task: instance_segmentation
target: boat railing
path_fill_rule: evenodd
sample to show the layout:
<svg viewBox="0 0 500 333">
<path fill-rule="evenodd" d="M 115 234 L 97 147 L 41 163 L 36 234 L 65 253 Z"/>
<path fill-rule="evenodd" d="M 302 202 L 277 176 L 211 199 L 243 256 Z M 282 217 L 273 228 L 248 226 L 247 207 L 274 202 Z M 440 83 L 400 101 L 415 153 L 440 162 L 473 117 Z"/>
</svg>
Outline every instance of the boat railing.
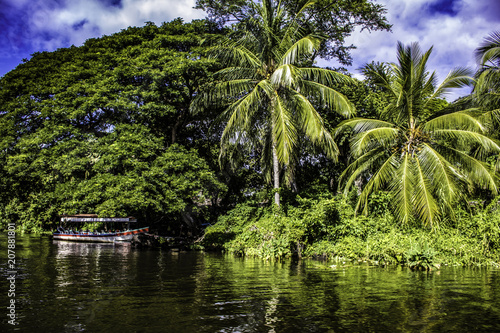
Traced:
<svg viewBox="0 0 500 333">
<path fill-rule="evenodd" d="M 85 231 L 59 228 L 58 227 L 57 232 L 64 234 L 86 235 L 103 235 L 116 233 L 121 232 L 126 232 L 131 230 L 132 229 L 120 230 L 112 230 L 104 231 L 106 230 L 96 231 Z"/>
</svg>

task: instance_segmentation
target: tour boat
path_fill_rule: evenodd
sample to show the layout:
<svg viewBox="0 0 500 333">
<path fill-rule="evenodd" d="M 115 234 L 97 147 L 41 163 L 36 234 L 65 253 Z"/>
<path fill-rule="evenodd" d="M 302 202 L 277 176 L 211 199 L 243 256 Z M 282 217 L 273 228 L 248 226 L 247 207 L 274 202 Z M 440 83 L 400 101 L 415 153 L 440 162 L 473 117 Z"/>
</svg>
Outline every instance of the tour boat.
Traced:
<svg viewBox="0 0 500 333">
<path fill-rule="evenodd" d="M 100 218 L 93 214 L 79 214 L 77 215 L 65 215 L 61 216 L 61 226 L 57 228 L 57 232 L 53 232 L 53 239 L 56 240 L 77 241 L 92 242 L 114 242 L 131 241 L 134 236 L 140 234 L 149 232 L 149 227 L 145 227 L 136 229 L 130 229 L 130 223 L 134 223 L 138 220 L 133 217 L 121 218 Z M 94 223 L 96 222 L 106 223 L 106 226 L 111 226 L 111 229 L 107 227 L 107 230 L 95 231 L 94 232 L 88 231 L 78 230 L 72 227 L 72 223 Z M 126 227 L 114 229 L 115 223 L 127 223 Z M 62 226 L 64 223 L 65 227 Z"/>
</svg>

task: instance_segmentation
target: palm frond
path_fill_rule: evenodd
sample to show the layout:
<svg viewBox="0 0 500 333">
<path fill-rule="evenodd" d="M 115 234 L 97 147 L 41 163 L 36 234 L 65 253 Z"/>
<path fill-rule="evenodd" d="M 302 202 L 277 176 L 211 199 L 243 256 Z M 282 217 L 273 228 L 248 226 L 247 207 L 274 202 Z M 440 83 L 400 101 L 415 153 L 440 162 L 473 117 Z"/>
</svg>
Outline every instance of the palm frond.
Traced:
<svg viewBox="0 0 500 333">
<path fill-rule="evenodd" d="M 495 66 L 499 66 L 500 60 L 500 31 L 495 31 L 488 35 L 484 40 L 480 47 L 475 50 L 475 54 L 477 63 L 481 66 L 485 66 L 489 62 L 493 63 Z"/>
<path fill-rule="evenodd" d="M 414 199 L 414 206 L 415 212 L 420 219 L 432 227 L 434 227 L 436 223 L 436 219 L 439 212 L 438 206 L 435 199 L 432 194 L 431 182 L 429 178 L 429 170 L 424 170 L 417 157 L 415 165 L 417 172 L 416 178 L 415 191 L 413 195 Z"/>
<path fill-rule="evenodd" d="M 303 75 L 305 80 L 313 81 L 328 86 L 332 86 L 338 84 L 345 84 L 352 83 L 353 79 L 343 74 L 326 69 L 320 68 L 300 68 L 300 70 Z"/>
<path fill-rule="evenodd" d="M 372 176 L 362 191 L 360 196 L 356 207 L 356 211 L 359 211 L 362 206 L 363 208 L 363 214 L 368 215 L 368 199 L 369 195 L 376 192 L 383 187 L 392 180 L 396 171 L 397 159 L 395 154 L 393 154 L 389 157 L 385 161 Z"/>
<path fill-rule="evenodd" d="M 471 86 L 473 80 L 472 75 L 473 77 L 472 71 L 468 68 L 463 67 L 459 67 L 450 71 L 446 77 L 440 85 L 436 88 L 434 92 L 427 101 L 426 103 L 445 94 L 449 92 L 449 90 L 455 88 L 459 88 L 467 86 Z"/>
<path fill-rule="evenodd" d="M 214 74 L 218 81 L 229 81 L 241 79 L 245 78 L 250 79 L 263 79 L 262 75 L 258 75 L 261 74 L 253 68 L 243 67 L 228 67 L 218 71 Z"/>
<path fill-rule="evenodd" d="M 292 115 L 281 98 L 276 93 L 273 103 L 272 117 L 273 119 L 273 132 L 275 140 L 276 149 L 279 161 L 284 164 L 288 164 L 293 150 L 297 143 L 297 129 L 292 119 Z"/>
<path fill-rule="evenodd" d="M 496 132 L 500 123 L 500 108 L 496 109 L 491 109 L 487 111 L 479 110 L 478 120 L 482 123 L 487 125 L 487 129 L 488 133 L 492 134 Z"/>
<path fill-rule="evenodd" d="M 487 164 L 472 157 L 462 151 L 453 148 L 447 147 L 448 150 L 454 154 L 450 154 L 450 159 L 459 165 L 461 170 L 464 174 L 468 182 L 472 184 L 477 184 L 480 188 L 489 190 L 492 194 L 496 195 L 498 192 L 498 185 L 499 177 L 493 168 L 487 165 Z"/>
<path fill-rule="evenodd" d="M 476 132 L 483 133 L 487 130 L 486 126 L 477 118 L 477 114 L 476 110 L 464 110 L 442 115 L 427 121 L 421 126 L 423 130 L 428 131 L 433 131 L 441 129 L 447 129 L 451 128 L 460 129 L 464 129 Z"/>
<path fill-rule="evenodd" d="M 318 0 L 308 0 L 296 14 L 294 18 L 289 23 L 284 34 L 279 48 L 282 50 L 287 50 L 292 45 L 294 40 L 298 40 L 302 38 L 304 29 L 298 22 L 308 8 L 312 7 Z M 281 1 L 279 7 L 282 8 Z"/>
<path fill-rule="evenodd" d="M 258 82 L 254 80 L 250 79 L 236 79 L 238 80 L 225 81 L 216 83 L 211 89 L 212 90 L 210 95 L 211 99 L 208 103 L 213 103 L 215 104 L 222 99 L 233 98 L 236 96 L 241 96 L 246 94 L 254 89 Z"/>
<path fill-rule="evenodd" d="M 415 176 L 413 169 L 412 160 L 409 154 L 405 153 L 397 169 L 391 174 L 392 180 L 389 186 L 389 189 L 394 192 L 394 200 L 393 205 L 395 214 L 402 224 L 408 224 L 413 214 L 413 201 L 412 199 L 414 191 Z"/>
<path fill-rule="evenodd" d="M 457 144 L 461 146 L 470 147 L 471 144 L 476 144 L 482 147 L 485 152 L 500 152 L 500 145 L 492 139 L 487 136 L 477 132 L 471 130 L 453 129 L 433 129 L 432 134 L 437 138 L 442 138 L 452 140 Z"/>
<path fill-rule="evenodd" d="M 221 115 L 217 121 L 228 121 L 222 135 L 221 142 L 223 142 L 232 138 L 234 133 L 239 130 L 242 131 L 248 130 L 252 113 L 256 111 L 263 101 L 262 92 L 266 94 L 269 92 L 269 84 L 265 79 L 256 85 L 250 92 L 230 105 Z"/>
<path fill-rule="evenodd" d="M 343 187 L 343 191 L 344 195 L 347 195 L 350 189 L 356 180 L 360 178 L 363 174 L 367 173 L 372 169 L 379 165 L 381 160 L 386 161 L 389 157 L 386 151 L 380 148 L 378 149 L 373 149 L 367 152 L 348 165 L 346 169 L 342 173 L 339 178 L 339 186 Z"/>
<path fill-rule="evenodd" d="M 309 35 L 295 42 L 292 46 L 288 48 L 279 61 L 280 65 L 291 64 L 295 64 L 298 60 L 303 58 L 305 56 L 309 56 L 313 54 L 315 50 L 319 48 L 321 41 L 316 37 Z"/>
<path fill-rule="evenodd" d="M 273 73 L 270 78 L 271 83 L 278 87 L 288 87 L 292 89 L 297 85 L 300 78 L 298 75 L 301 72 L 294 66 L 289 64 L 285 64 L 278 67 Z"/>
<path fill-rule="evenodd" d="M 301 91 L 304 95 L 308 95 L 316 97 L 321 106 L 335 111 L 341 115 L 345 117 L 352 117 L 355 113 L 355 108 L 353 104 L 348 100 L 346 96 L 333 89 L 328 87 L 325 85 L 313 81 L 309 81 L 303 80 L 301 83 L 302 88 Z"/>
<path fill-rule="evenodd" d="M 348 119 L 343 121 L 339 124 L 334 132 L 335 136 L 339 135 L 341 133 L 347 129 L 351 129 L 355 134 L 367 131 L 376 128 L 380 128 L 384 127 L 391 128 L 395 128 L 394 124 L 389 122 L 376 119 L 357 118 Z"/>
<path fill-rule="evenodd" d="M 338 148 L 332 136 L 326 129 L 322 118 L 307 98 L 300 94 L 295 94 L 294 99 L 297 113 L 299 113 L 299 120 L 301 124 L 302 130 L 313 143 L 322 147 L 330 158 L 336 160 L 339 152 Z"/>
<path fill-rule="evenodd" d="M 393 81 L 390 73 L 389 66 L 385 63 L 370 63 L 361 67 L 361 71 L 365 77 L 367 77 L 371 79 L 375 85 L 383 88 L 387 91 L 391 91 L 391 82 Z"/>
<path fill-rule="evenodd" d="M 400 133 L 399 129 L 392 127 L 380 127 L 367 130 L 358 134 L 353 137 L 351 142 L 352 156 L 359 156 L 363 154 L 375 144 L 387 148 L 394 146 L 394 144 Z"/>
<path fill-rule="evenodd" d="M 473 93 L 475 100 L 482 108 L 487 110 L 496 109 L 500 107 L 500 66 L 496 68 L 483 67 L 479 70 L 477 76 L 476 82 Z"/>
<path fill-rule="evenodd" d="M 225 44 L 218 46 L 213 47 L 210 51 L 215 54 L 216 58 L 223 63 L 241 66 L 242 67 L 254 68 L 258 68 L 262 67 L 262 63 L 258 56 L 251 51 L 246 47 L 237 43 L 231 42 L 232 43 Z"/>
<path fill-rule="evenodd" d="M 451 164 L 451 163 L 428 144 L 424 143 L 422 146 L 422 150 L 418 153 L 418 159 L 423 169 L 427 178 L 432 179 L 432 183 L 434 184 L 434 190 L 441 199 L 441 201 L 451 209 L 451 205 L 461 196 L 464 189 L 463 183 L 465 182 L 463 175 L 458 172 Z"/>
</svg>

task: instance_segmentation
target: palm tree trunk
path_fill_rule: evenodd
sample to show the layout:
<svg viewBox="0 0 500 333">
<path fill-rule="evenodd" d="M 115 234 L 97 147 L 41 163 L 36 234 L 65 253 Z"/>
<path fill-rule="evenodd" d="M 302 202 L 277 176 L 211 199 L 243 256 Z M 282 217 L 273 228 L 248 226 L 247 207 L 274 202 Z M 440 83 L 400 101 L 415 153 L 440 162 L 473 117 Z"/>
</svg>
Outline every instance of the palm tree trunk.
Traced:
<svg viewBox="0 0 500 333">
<path fill-rule="evenodd" d="M 279 172 L 279 162 L 276 147 L 276 139 L 274 131 L 276 125 L 275 124 L 275 102 L 273 99 L 271 102 L 271 121 L 272 125 L 271 129 L 272 133 L 272 144 L 273 166 L 273 170 L 274 184 L 275 196 L 274 194 L 275 204 L 279 207 L 280 205 L 280 198 L 279 189 L 280 185 Z"/>
<path fill-rule="evenodd" d="M 275 145 L 274 143 L 272 148 L 273 158 L 273 173 L 274 179 L 275 199 L 275 204 L 280 207 L 280 200 L 279 189 L 280 185 L 279 174 L 279 163 Z"/>
</svg>

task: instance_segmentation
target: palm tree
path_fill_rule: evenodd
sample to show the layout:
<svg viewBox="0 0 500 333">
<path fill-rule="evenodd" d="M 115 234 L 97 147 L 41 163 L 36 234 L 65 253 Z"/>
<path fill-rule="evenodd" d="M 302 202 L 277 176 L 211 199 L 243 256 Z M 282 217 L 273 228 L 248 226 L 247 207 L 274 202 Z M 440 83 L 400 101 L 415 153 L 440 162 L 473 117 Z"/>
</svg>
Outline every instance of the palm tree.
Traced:
<svg viewBox="0 0 500 333">
<path fill-rule="evenodd" d="M 230 40 L 214 48 L 217 58 L 228 67 L 216 73 L 218 81 L 193 104 L 193 109 L 200 108 L 200 101 L 211 103 L 222 101 L 231 102 L 219 119 L 226 124 L 221 139 L 222 149 L 220 155 L 224 155 L 224 149 L 236 143 L 256 145 L 262 147 L 263 164 L 272 170 L 275 193 L 275 202 L 279 207 L 280 168 L 289 165 L 295 155 L 298 142 L 302 137 L 306 137 L 315 144 L 322 147 L 330 157 L 335 158 L 338 153 L 338 149 L 315 106 L 327 107 L 335 110 L 345 116 L 351 116 L 354 112 L 353 107 L 345 97 L 330 87 L 334 83 L 349 81 L 348 77 L 330 70 L 303 66 L 312 63 L 315 52 L 319 49 L 322 39 L 319 35 L 310 34 L 304 35 L 301 27 L 303 11 L 315 2 L 309 0 L 295 17 L 289 18 L 280 3 L 276 5 L 273 0 L 263 0 L 261 4 L 251 2 L 244 32 L 239 38 Z"/>
<path fill-rule="evenodd" d="M 369 75 L 373 82 L 387 94 L 388 104 L 380 113 L 380 119 L 367 119 L 355 118 L 345 121 L 339 125 L 339 131 L 348 128 L 352 129 L 351 156 L 354 160 L 342 174 L 341 179 L 346 194 L 356 180 L 361 178 L 366 181 L 359 198 L 356 209 L 368 213 L 368 195 L 383 189 L 392 190 L 394 214 L 404 223 L 408 223 L 413 218 L 420 220 L 425 224 L 434 228 L 441 217 L 453 213 L 453 205 L 473 184 L 486 189 L 494 193 L 498 192 L 497 176 L 481 158 L 491 151 L 500 151 L 500 146 L 485 135 L 486 127 L 476 118 L 473 110 L 449 112 L 438 115 L 432 112 L 437 99 L 452 88 L 456 88 L 469 84 L 472 80 L 467 69 L 459 68 L 452 70 L 441 84 L 437 85 L 436 75 L 427 71 L 426 64 L 432 50 L 422 53 L 417 43 L 407 46 L 397 43 L 398 62 L 386 65 L 368 65 L 364 67 L 365 75 Z M 475 148 L 476 154 L 470 157 L 471 148 Z"/>
<path fill-rule="evenodd" d="M 479 66 L 479 70 L 476 74 L 476 84 L 474 90 L 474 95 L 480 107 L 485 110 L 490 111 L 490 115 L 494 115 L 494 120 L 499 121 L 500 119 L 500 31 L 496 31 L 491 33 L 475 51 L 476 60 Z"/>
</svg>

